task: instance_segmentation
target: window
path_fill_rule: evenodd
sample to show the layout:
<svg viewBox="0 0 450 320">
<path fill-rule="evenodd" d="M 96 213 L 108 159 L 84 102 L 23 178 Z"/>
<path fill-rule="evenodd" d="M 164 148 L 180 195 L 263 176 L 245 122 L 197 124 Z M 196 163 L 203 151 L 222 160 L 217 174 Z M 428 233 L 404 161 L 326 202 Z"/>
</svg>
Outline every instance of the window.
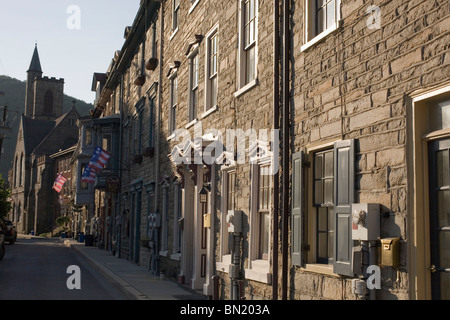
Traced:
<svg viewBox="0 0 450 320">
<path fill-rule="evenodd" d="M 300 50 L 305 50 L 338 28 L 338 23 L 340 19 L 340 0 L 305 0 L 305 15 L 306 19 L 305 24 L 305 35 L 304 44 Z"/>
<path fill-rule="evenodd" d="M 256 85 L 257 79 L 257 65 L 258 49 L 257 44 L 258 22 L 258 4 L 257 0 L 241 0 L 240 13 L 239 57 L 238 86 L 238 91 L 234 96 L 238 96 Z"/>
<path fill-rule="evenodd" d="M 182 247 L 182 229 L 178 221 L 182 218 L 182 187 L 180 183 L 175 183 L 173 187 L 174 207 L 174 214 L 173 216 L 174 220 L 173 224 L 174 228 L 173 253 L 176 254 L 180 254 Z"/>
<path fill-rule="evenodd" d="M 169 125 L 169 134 L 173 134 L 176 129 L 176 120 L 178 93 L 178 82 L 176 74 L 175 76 L 171 78 L 170 87 L 170 100 L 171 108 L 170 106 Z"/>
<path fill-rule="evenodd" d="M 333 231 L 334 227 L 333 212 L 334 203 L 333 188 L 334 181 L 333 162 L 333 149 L 329 149 L 324 151 L 318 152 L 313 155 L 313 162 L 314 172 L 313 181 L 314 199 L 313 203 L 315 214 L 317 241 L 316 261 L 324 264 L 332 263 L 333 253 Z"/>
<path fill-rule="evenodd" d="M 255 79 L 256 71 L 256 61 L 255 57 L 256 47 L 256 11 L 255 4 L 256 0 L 246 0 L 244 7 L 244 46 L 246 66 L 245 71 L 245 82 L 246 84 Z"/>
<path fill-rule="evenodd" d="M 198 95 L 199 73 L 199 61 L 198 52 L 196 51 L 194 55 L 190 59 L 190 88 L 189 109 L 188 122 L 194 121 L 197 117 Z"/>
<path fill-rule="evenodd" d="M 270 213 L 271 185 L 270 166 L 260 166 L 259 169 L 259 184 L 258 188 L 259 193 L 258 210 L 259 240 L 258 257 L 259 259 L 268 260 L 269 238 L 270 228 L 269 230 Z"/>
<path fill-rule="evenodd" d="M 259 159 L 260 163 L 251 165 L 251 191 L 250 212 L 249 223 L 250 227 L 249 238 L 249 260 L 248 269 L 245 270 L 246 278 L 265 283 L 270 283 L 271 276 L 269 259 L 270 253 L 270 243 L 271 239 L 270 232 L 271 208 L 272 184 L 270 160 L 263 159 Z"/>
<path fill-rule="evenodd" d="M 79 181 L 81 181 L 80 186 L 80 191 L 88 191 L 89 188 L 89 184 L 85 182 L 82 182 L 82 176 L 84 172 L 87 165 L 88 164 L 85 163 L 81 164 L 81 168 Z"/>
<path fill-rule="evenodd" d="M 291 260 L 293 265 L 315 269 L 315 264 L 330 265 L 334 273 L 353 277 L 352 260 L 353 243 L 351 234 L 352 230 L 351 205 L 355 198 L 355 145 L 354 140 L 344 140 L 323 146 L 319 149 L 310 150 L 305 154 L 301 152 L 295 153 L 292 157 L 292 178 L 291 241 Z M 310 248 L 303 256 L 306 245 Z M 303 226 L 303 221 L 309 222 Z"/>
<path fill-rule="evenodd" d="M 178 28 L 179 24 L 180 10 L 180 0 L 173 0 L 173 4 L 172 25 L 172 31 L 174 31 L 175 32 Z"/>
<path fill-rule="evenodd" d="M 223 214 L 222 221 L 226 221 L 226 216 L 229 210 L 235 210 L 235 193 L 236 177 L 236 173 L 235 169 L 230 171 L 224 172 L 225 181 L 225 206 Z M 231 254 L 230 250 L 229 241 L 230 243 L 229 235 L 226 222 L 224 223 L 223 238 L 223 245 L 222 254 Z"/>
<path fill-rule="evenodd" d="M 206 47 L 207 57 L 206 64 L 207 62 L 206 71 L 206 97 L 205 110 L 206 112 L 217 106 L 218 82 L 218 32 L 217 27 L 207 36 Z"/>
<path fill-rule="evenodd" d="M 133 149 L 133 153 L 134 155 L 138 155 L 142 153 L 142 118 L 140 114 L 136 114 L 133 120 L 133 145 L 132 143 Z"/>
<path fill-rule="evenodd" d="M 154 113 L 155 105 L 155 101 L 152 97 L 150 100 L 149 120 L 149 130 L 148 143 L 148 147 L 153 148 L 154 146 L 154 121 L 155 117 Z"/>
<path fill-rule="evenodd" d="M 44 98 L 44 113 L 47 114 L 52 114 L 53 110 L 53 95 L 51 91 L 47 91 Z"/>
<path fill-rule="evenodd" d="M 87 146 L 92 144 L 92 128 L 86 127 L 85 132 L 85 145 L 87 145 Z"/>
</svg>

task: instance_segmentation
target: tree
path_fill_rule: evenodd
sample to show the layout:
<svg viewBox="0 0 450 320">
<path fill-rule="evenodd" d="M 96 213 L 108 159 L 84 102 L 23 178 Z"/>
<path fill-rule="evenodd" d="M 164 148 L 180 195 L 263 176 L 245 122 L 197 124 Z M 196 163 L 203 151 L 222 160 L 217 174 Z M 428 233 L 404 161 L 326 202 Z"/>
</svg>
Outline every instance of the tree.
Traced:
<svg viewBox="0 0 450 320">
<path fill-rule="evenodd" d="M 4 179 L 3 178 L 1 174 L 0 175 L 0 218 L 3 218 L 7 216 L 10 211 L 12 207 L 10 199 L 11 194 L 11 190 L 6 188 Z"/>
</svg>

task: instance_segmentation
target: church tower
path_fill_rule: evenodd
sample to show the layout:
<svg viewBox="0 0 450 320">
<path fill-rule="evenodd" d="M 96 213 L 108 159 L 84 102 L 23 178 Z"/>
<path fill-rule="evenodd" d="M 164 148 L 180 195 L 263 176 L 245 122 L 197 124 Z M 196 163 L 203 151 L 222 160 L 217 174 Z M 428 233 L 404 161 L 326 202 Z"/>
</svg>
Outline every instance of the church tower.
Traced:
<svg viewBox="0 0 450 320">
<path fill-rule="evenodd" d="M 25 116 L 35 119 L 50 120 L 55 120 L 63 114 L 64 84 L 64 79 L 60 79 L 45 77 L 42 76 L 42 70 L 38 51 L 36 43 L 29 69 L 27 72 L 25 107 Z"/>
<path fill-rule="evenodd" d="M 31 117 L 33 113 L 34 103 L 34 83 L 36 79 L 41 79 L 43 74 L 41 66 L 38 52 L 36 43 L 29 69 L 27 72 L 26 90 L 25 107 L 25 116 Z"/>
</svg>

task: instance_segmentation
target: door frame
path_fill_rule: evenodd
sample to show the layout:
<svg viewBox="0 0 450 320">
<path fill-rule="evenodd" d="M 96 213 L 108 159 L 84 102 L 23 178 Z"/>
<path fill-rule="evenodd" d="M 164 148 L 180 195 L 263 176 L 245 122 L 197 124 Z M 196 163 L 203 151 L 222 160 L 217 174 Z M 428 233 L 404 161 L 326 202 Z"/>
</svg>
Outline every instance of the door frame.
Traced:
<svg viewBox="0 0 450 320">
<path fill-rule="evenodd" d="M 450 81 L 437 86 L 418 90 L 406 97 L 406 117 L 407 123 L 406 130 L 406 144 L 407 156 L 406 160 L 407 170 L 407 222 L 407 258 L 407 265 L 409 281 L 409 299 L 428 300 L 432 299 L 431 288 L 431 274 L 427 267 L 431 266 L 430 244 L 430 223 L 429 194 L 428 145 L 429 141 L 450 137 L 450 128 L 429 133 L 427 123 L 427 104 L 430 100 L 450 97 Z"/>
</svg>

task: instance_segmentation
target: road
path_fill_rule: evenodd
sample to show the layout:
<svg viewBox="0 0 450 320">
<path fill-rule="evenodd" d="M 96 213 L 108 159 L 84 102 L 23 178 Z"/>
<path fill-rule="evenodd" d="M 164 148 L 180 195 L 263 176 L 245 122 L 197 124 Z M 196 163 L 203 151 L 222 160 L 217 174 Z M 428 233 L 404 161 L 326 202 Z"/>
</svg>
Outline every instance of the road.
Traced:
<svg viewBox="0 0 450 320">
<path fill-rule="evenodd" d="M 66 246 L 57 239 L 47 239 L 33 238 L 31 239 L 20 239 L 13 245 L 6 245 L 6 253 L 4 258 L 0 263 L 0 300 L 126 300 L 122 293 L 113 286 L 98 272 L 79 256 L 71 248 Z M 76 278 L 77 273 L 67 273 L 69 266 L 79 266 L 79 278 Z M 78 279 L 81 286 L 81 289 L 69 289 L 67 283 L 76 284 Z"/>
</svg>

